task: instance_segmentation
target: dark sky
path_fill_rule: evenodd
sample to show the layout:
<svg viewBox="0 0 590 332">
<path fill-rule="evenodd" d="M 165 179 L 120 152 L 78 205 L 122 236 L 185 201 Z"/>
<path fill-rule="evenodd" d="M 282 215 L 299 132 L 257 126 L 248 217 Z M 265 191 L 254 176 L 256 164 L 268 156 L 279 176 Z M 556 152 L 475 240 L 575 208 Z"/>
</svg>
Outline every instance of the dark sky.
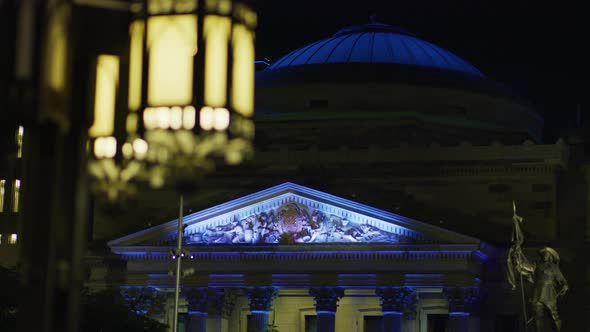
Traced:
<svg viewBox="0 0 590 332">
<path fill-rule="evenodd" d="M 367 23 L 370 15 L 377 14 L 382 22 L 404 28 L 421 38 L 448 49 L 474 65 L 490 78 L 504 83 L 530 101 L 546 119 L 546 141 L 554 141 L 560 130 L 574 126 L 577 105 L 581 104 L 583 118 L 590 124 L 587 92 L 589 88 L 587 72 L 581 65 L 588 60 L 589 35 L 582 31 L 582 22 L 590 16 L 582 7 L 582 1 L 572 2 L 564 1 L 532 0 L 441 0 L 371 1 L 367 0 L 347 1 L 317 0 L 313 1 L 259 0 L 255 4 L 259 19 L 257 34 L 257 57 L 275 60 L 289 51 L 314 41 L 328 37 L 345 26 Z"/>
</svg>

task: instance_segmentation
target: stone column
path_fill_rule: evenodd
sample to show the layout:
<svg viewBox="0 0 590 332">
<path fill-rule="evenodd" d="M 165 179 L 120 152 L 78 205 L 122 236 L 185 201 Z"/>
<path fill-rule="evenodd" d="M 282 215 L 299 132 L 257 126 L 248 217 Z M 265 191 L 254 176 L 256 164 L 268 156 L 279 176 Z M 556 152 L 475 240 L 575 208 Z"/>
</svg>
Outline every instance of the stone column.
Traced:
<svg viewBox="0 0 590 332">
<path fill-rule="evenodd" d="M 227 331 L 228 319 L 233 309 L 237 295 L 239 289 L 225 288 L 213 288 L 209 290 L 208 298 L 209 302 L 207 322 L 207 332 L 220 332 Z"/>
<path fill-rule="evenodd" d="M 451 332 L 470 332 L 470 316 L 477 311 L 479 295 L 479 289 L 476 287 L 446 287 L 443 292 L 449 303 L 449 325 Z M 471 332 L 475 332 L 472 328 Z"/>
<path fill-rule="evenodd" d="M 186 332 L 206 332 L 206 327 L 207 311 L 209 296 L 209 289 L 206 287 L 188 287 L 182 289 L 182 294 L 186 299 L 188 306 L 188 322 Z"/>
<path fill-rule="evenodd" d="M 250 325 L 249 323 L 247 332 L 260 332 L 268 329 L 268 325 L 269 313 L 271 309 L 273 300 L 278 294 L 278 289 L 271 287 L 251 287 L 244 290 L 249 299 L 249 304 L 251 315 Z"/>
<path fill-rule="evenodd" d="M 344 289 L 337 287 L 317 287 L 315 288 L 311 288 L 309 292 L 311 296 L 313 296 L 315 300 L 316 312 L 316 326 L 317 332 L 335 332 L 335 316 L 339 299 L 344 296 Z"/>
<path fill-rule="evenodd" d="M 384 328 L 384 332 L 402 332 L 402 321 L 403 317 L 410 318 L 415 317 L 416 305 L 416 295 L 414 291 L 407 287 L 380 287 L 375 290 L 376 295 L 380 298 L 382 307 Z"/>
</svg>

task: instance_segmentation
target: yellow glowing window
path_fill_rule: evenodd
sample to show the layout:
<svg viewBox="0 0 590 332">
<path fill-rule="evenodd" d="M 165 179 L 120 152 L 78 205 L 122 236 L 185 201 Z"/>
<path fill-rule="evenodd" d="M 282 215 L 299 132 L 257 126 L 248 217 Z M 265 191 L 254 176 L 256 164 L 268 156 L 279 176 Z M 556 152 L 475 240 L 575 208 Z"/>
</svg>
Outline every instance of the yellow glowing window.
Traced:
<svg viewBox="0 0 590 332">
<path fill-rule="evenodd" d="M 228 17 L 209 15 L 205 17 L 204 26 L 204 36 L 206 45 L 205 52 L 205 74 L 204 101 L 207 106 L 222 107 L 226 105 L 228 47 L 231 25 L 231 19 Z"/>
<path fill-rule="evenodd" d="M 0 179 L 0 212 L 3 212 L 4 210 L 4 202 L 5 190 L 5 186 L 6 180 L 2 179 L 1 181 Z"/>
<path fill-rule="evenodd" d="M 17 242 L 17 234 L 11 234 L 9 239 L 8 242 L 10 244 L 16 244 Z"/>
<path fill-rule="evenodd" d="M 130 45 L 130 55 L 129 78 L 129 85 L 128 106 L 131 111 L 137 111 L 141 103 L 141 86 L 142 64 L 142 52 L 144 33 L 144 23 L 141 19 L 133 22 L 130 27 L 130 34 L 131 38 Z"/>
<path fill-rule="evenodd" d="M 172 106 L 187 105 L 191 103 L 193 95 L 192 91 L 193 63 L 196 52 L 197 38 L 197 19 L 195 15 L 165 15 L 148 18 L 147 42 L 149 51 L 148 102 L 149 106 Z"/>
<path fill-rule="evenodd" d="M 110 55 L 99 55 L 97 59 L 96 70 L 95 95 L 94 106 L 94 120 L 93 124 L 89 130 L 90 137 L 107 136 L 112 135 L 114 130 L 115 104 L 119 73 L 119 57 Z"/>
<path fill-rule="evenodd" d="M 23 138 L 24 130 L 23 126 L 19 126 L 16 133 L 16 137 L 17 151 L 17 158 L 21 158 L 22 156 L 22 150 Z"/>
<path fill-rule="evenodd" d="M 20 180 L 16 179 L 16 181 L 15 179 L 13 185 L 12 210 L 14 212 L 18 212 L 19 210 L 19 201 L 20 187 L 21 183 Z"/>
<path fill-rule="evenodd" d="M 232 77 L 232 85 L 231 96 L 232 105 L 236 111 L 245 116 L 252 116 L 254 109 L 254 45 L 254 34 L 243 25 L 235 25 L 233 32 L 233 55 L 234 61 Z"/>
<path fill-rule="evenodd" d="M 44 81 L 53 91 L 62 92 L 65 86 L 67 57 L 67 34 L 68 26 L 67 22 L 69 22 L 68 17 L 70 14 L 67 6 L 55 6 L 60 8 L 54 9 L 46 26 L 46 44 L 48 45 L 46 50 L 47 54 L 46 58 L 46 62 L 44 66 L 45 73 Z"/>
</svg>

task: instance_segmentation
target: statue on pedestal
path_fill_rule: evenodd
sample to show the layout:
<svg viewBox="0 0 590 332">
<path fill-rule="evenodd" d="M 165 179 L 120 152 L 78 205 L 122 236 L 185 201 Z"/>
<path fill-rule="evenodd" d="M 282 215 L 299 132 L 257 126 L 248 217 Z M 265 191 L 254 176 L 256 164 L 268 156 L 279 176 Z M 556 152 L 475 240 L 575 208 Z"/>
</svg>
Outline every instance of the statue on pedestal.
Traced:
<svg viewBox="0 0 590 332">
<path fill-rule="evenodd" d="M 530 263 L 522 251 L 521 245 L 524 241 L 521 224 L 523 223 L 524 219 L 516 214 L 516 208 L 513 201 L 513 220 L 512 245 L 508 252 L 507 265 L 507 278 L 513 289 L 516 289 L 516 275 L 519 274 L 525 320 L 528 324 L 526 317 L 526 307 L 524 301 L 524 291 L 523 278 L 526 278 L 529 282 L 533 283 L 533 292 L 530 302 L 533 315 L 532 319 L 535 324 L 535 332 L 555 331 L 558 332 L 561 330 L 561 321 L 558 314 L 557 307 L 557 299 L 568 291 L 568 284 L 560 270 L 559 265 L 560 258 L 558 252 L 552 248 L 546 246 L 539 251 L 540 260 L 538 262 Z M 545 318 L 549 318 L 551 322 L 551 326 L 545 326 Z"/>
</svg>

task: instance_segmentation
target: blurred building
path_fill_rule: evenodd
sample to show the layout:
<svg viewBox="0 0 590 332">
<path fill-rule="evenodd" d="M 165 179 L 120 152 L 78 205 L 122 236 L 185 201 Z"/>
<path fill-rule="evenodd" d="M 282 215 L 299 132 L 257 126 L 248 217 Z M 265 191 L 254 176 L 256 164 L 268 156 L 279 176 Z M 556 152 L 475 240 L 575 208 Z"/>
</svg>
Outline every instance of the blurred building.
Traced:
<svg viewBox="0 0 590 332">
<path fill-rule="evenodd" d="M 283 331 L 313 331 L 317 319 L 329 325 L 324 315 L 334 311 L 336 331 L 380 331 L 386 316 L 394 312 L 404 331 L 447 331 L 509 331 L 518 331 L 523 322 L 520 294 L 510 289 L 505 280 L 505 250 L 510 244 L 512 201 L 516 202 L 518 214 L 524 217 L 525 243 L 531 259 L 542 246 L 550 245 L 561 253 L 561 269 L 570 283 L 570 293 L 559 302 L 565 330 L 588 330 L 590 270 L 587 256 L 590 230 L 587 166 L 583 134 L 569 135 L 556 142 L 542 143 L 543 119 L 526 100 L 449 51 L 392 26 L 374 22 L 339 30 L 335 35 L 294 50 L 257 73 L 256 158 L 238 168 L 222 168 L 202 182 L 197 193 L 186 198 L 184 243 L 197 260 L 186 261 L 187 276 L 182 279 L 186 300 L 180 310 L 215 331 L 246 331 L 261 319 Z M 93 287 L 134 286 L 137 292 L 158 290 L 170 305 L 173 287 L 172 262 L 169 251 L 176 241 L 175 222 L 171 221 L 177 208 L 175 194 L 144 192 L 132 210 L 115 216 L 97 207 L 89 284 Z M 167 305 L 157 318 L 171 323 L 171 306 Z M 109 242 L 101 251 L 99 244 Z"/>
<path fill-rule="evenodd" d="M 22 160 L 23 152 L 23 140 L 24 130 L 23 126 L 9 126 L 2 127 L 2 136 L 0 141 L 3 146 L 0 151 L 6 151 L 1 156 L 0 169 L 0 266 L 7 268 L 14 268 L 18 259 L 18 237 L 20 201 Z"/>
</svg>

